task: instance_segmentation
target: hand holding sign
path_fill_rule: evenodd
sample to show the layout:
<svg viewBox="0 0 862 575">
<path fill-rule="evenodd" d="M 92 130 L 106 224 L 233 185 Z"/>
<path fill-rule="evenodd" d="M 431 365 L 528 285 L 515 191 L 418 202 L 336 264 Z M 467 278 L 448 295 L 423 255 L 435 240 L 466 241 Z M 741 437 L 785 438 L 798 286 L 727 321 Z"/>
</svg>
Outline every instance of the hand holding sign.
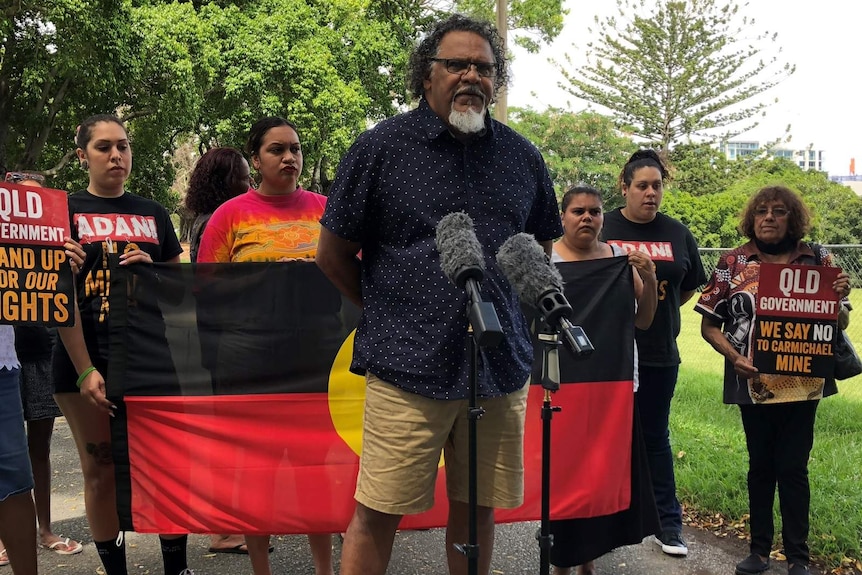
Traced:
<svg viewBox="0 0 862 575">
<path fill-rule="evenodd" d="M 64 245 L 65 253 L 70 262 L 73 273 L 77 275 L 82 268 L 86 257 L 86 255 L 80 243 L 67 236 L 68 237 L 64 237 Z"/>
<path fill-rule="evenodd" d="M 121 254 L 119 257 L 120 261 L 120 265 L 129 265 L 137 263 L 147 263 L 152 264 L 153 262 L 152 257 L 147 253 L 141 250 L 137 249 Z"/>
<path fill-rule="evenodd" d="M 833 289 L 840 298 L 843 298 L 849 296 L 851 290 L 850 281 L 850 277 L 847 273 L 842 271 L 837 277 L 833 283 Z"/>
<path fill-rule="evenodd" d="M 757 369 L 749 358 L 741 354 L 737 353 L 733 362 L 733 366 L 735 373 L 744 378 L 749 379 L 756 378 L 760 371 Z"/>
</svg>

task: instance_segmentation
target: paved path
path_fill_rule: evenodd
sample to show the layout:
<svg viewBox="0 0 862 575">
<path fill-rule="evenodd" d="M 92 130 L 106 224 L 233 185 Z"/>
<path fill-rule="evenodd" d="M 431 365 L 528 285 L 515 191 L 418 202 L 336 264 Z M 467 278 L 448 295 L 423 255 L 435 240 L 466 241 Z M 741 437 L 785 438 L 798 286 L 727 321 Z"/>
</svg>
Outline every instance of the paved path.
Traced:
<svg viewBox="0 0 862 575">
<path fill-rule="evenodd" d="M 75 556 L 60 556 L 45 550 L 39 550 L 40 574 L 75 575 L 104 574 L 88 531 L 84 514 L 82 480 L 70 432 L 65 420 L 61 418 L 57 422 L 52 448 L 54 529 L 56 533 L 82 540 L 86 544 L 83 553 Z M 747 542 L 736 539 L 721 539 L 708 532 L 686 528 L 685 533 L 690 552 L 688 558 L 674 558 L 664 555 L 658 546 L 648 540 L 641 544 L 619 549 L 599 559 L 597 563 L 599 574 L 607 575 L 733 575 L 735 563 L 747 554 Z M 442 530 L 398 533 L 388 575 L 446 575 Z M 539 574 L 539 555 L 534 535 L 539 524 L 532 522 L 498 526 L 495 554 L 492 570 L 493 575 Z M 207 553 L 208 536 L 192 535 L 189 541 L 189 565 L 199 575 L 238 575 L 252 573 L 246 556 Z M 306 539 L 300 536 L 275 537 L 275 552 L 271 555 L 274 575 L 313 575 Z M 127 551 L 130 575 L 162 575 L 161 559 L 156 536 L 128 533 L 127 538 Z M 776 562 L 766 575 L 786 574 L 786 564 Z M 340 553 L 340 542 L 336 537 L 335 546 L 336 558 Z M 8 567 L 1 567 L 0 575 L 12 574 Z"/>
</svg>

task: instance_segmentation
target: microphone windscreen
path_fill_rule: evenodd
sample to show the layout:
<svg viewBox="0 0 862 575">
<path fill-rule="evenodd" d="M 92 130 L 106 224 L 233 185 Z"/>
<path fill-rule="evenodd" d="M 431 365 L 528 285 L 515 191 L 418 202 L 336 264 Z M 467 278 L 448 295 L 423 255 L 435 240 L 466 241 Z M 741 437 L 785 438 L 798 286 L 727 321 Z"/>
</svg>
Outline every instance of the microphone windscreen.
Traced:
<svg viewBox="0 0 862 575">
<path fill-rule="evenodd" d="M 497 252 L 496 260 L 504 274 L 519 295 L 520 299 L 530 305 L 535 306 L 542 296 L 551 290 L 562 291 L 563 283 L 560 273 L 548 260 L 544 249 L 535 239 L 533 235 L 525 233 L 519 233 L 507 239 Z"/>
<path fill-rule="evenodd" d="M 456 285 L 463 287 L 469 277 L 480 281 L 484 274 L 485 264 L 482 248 L 476 236 L 472 219 L 465 212 L 456 212 L 445 215 L 436 226 L 436 246 L 440 256 L 440 262 L 442 270 L 449 280 Z"/>
</svg>

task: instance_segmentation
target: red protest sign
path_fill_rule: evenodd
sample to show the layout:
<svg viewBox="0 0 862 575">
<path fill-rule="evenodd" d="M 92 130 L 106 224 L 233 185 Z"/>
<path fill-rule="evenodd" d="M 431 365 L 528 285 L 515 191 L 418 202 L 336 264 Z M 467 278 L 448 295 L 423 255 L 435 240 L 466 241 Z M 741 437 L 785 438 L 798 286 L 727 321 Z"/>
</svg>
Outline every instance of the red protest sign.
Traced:
<svg viewBox="0 0 862 575">
<path fill-rule="evenodd" d="M 70 227 L 67 196 L 65 191 L 4 182 L 0 184 L 0 243 L 59 246 L 63 245 L 63 238 L 70 235 Z"/>
<path fill-rule="evenodd" d="M 764 263 L 760 267 L 760 279 L 758 290 L 753 362 L 762 374 L 782 374 L 822 378 L 832 376 L 834 362 L 833 347 L 840 299 L 831 287 L 841 269 L 832 267 L 772 264 Z"/>
<path fill-rule="evenodd" d="M 66 326 L 74 324 L 73 303 L 74 291 L 72 274 L 63 246 L 65 237 L 70 236 L 70 228 L 67 195 L 64 191 L 3 181 L 0 185 L 0 323 L 31 325 Z"/>
</svg>

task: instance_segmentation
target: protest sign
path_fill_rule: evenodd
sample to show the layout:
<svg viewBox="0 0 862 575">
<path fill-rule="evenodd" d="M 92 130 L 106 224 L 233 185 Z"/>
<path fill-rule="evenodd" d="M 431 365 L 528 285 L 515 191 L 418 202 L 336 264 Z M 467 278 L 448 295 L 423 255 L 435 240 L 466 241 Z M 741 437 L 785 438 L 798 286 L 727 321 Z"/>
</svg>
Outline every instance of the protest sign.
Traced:
<svg viewBox="0 0 862 575">
<path fill-rule="evenodd" d="M 72 274 L 63 246 L 65 237 L 70 236 L 70 229 L 67 196 L 65 191 L 3 181 L 0 185 L 0 323 L 26 325 L 71 326 L 74 321 L 74 291 Z"/>
<path fill-rule="evenodd" d="M 834 361 L 833 346 L 839 302 L 832 285 L 841 269 L 832 267 L 771 264 L 763 263 L 760 267 L 760 281 L 758 290 L 753 362 L 760 372 L 766 374 L 784 374 L 824 378 L 832 376 Z"/>
</svg>

